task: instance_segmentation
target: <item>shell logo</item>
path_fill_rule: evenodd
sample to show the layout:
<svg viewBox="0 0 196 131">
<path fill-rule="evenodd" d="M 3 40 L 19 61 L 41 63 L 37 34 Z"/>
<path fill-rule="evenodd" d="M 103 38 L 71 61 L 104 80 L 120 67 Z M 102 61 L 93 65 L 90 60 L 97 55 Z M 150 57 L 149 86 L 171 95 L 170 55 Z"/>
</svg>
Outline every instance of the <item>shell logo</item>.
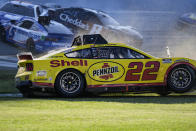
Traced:
<svg viewBox="0 0 196 131">
<path fill-rule="evenodd" d="M 125 71 L 123 66 L 121 64 L 114 62 L 106 61 L 102 61 L 104 62 L 99 62 L 94 64 L 90 66 L 88 70 L 88 74 L 90 78 L 96 81 L 103 82 L 108 82 L 115 81 L 119 79 L 123 76 Z"/>
</svg>

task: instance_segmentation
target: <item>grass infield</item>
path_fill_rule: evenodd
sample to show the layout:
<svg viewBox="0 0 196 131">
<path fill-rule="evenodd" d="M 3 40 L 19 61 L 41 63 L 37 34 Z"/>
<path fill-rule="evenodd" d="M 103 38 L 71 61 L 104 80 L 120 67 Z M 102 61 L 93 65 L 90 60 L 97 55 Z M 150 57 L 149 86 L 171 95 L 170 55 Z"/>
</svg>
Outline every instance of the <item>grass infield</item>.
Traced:
<svg viewBox="0 0 196 131">
<path fill-rule="evenodd" d="M 127 130 L 136 131 L 136 130 L 141 131 L 145 130 L 154 131 L 195 131 L 196 127 L 196 96 L 172 96 L 168 97 L 150 96 L 127 96 L 119 97 L 103 96 L 105 97 L 85 98 L 76 98 L 72 99 L 54 98 L 30 99 L 20 98 L 0 98 L 0 130 L 5 131 L 27 131 L 60 131 L 64 130 L 83 131 L 123 131 Z"/>
</svg>

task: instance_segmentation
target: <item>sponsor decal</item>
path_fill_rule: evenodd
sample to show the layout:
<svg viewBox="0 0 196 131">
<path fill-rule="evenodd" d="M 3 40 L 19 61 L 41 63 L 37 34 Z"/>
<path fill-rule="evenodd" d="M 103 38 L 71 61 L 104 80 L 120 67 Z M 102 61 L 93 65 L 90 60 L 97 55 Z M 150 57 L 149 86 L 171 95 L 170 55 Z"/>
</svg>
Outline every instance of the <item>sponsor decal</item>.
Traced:
<svg viewBox="0 0 196 131">
<path fill-rule="evenodd" d="M 37 35 L 33 33 L 29 32 L 29 37 L 30 37 L 37 40 L 40 39 L 41 39 L 42 36 Z"/>
<path fill-rule="evenodd" d="M 47 76 L 47 72 L 45 71 L 37 71 L 36 75 L 37 73 L 37 76 Z"/>
<path fill-rule="evenodd" d="M 49 80 L 52 81 L 52 77 L 49 77 Z"/>
<path fill-rule="evenodd" d="M 188 60 L 184 59 L 178 59 L 180 60 L 176 60 L 175 63 L 180 62 L 190 62 Z"/>
<path fill-rule="evenodd" d="M 44 41 L 45 40 L 45 36 L 41 36 L 40 39 L 40 40 Z"/>
<path fill-rule="evenodd" d="M 54 67 L 65 66 L 88 66 L 87 60 L 82 60 L 76 61 L 78 60 L 73 61 L 61 60 L 54 60 L 50 61 L 50 67 Z"/>
<path fill-rule="evenodd" d="M 88 30 L 89 30 L 89 25 L 88 24 L 84 24 L 82 21 L 82 20 L 77 19 L 73 19 L 71 18 L 66 14 L 62 14 L 64 13 L 60 14 L 60 18 L 61 20 L 74 25 L 83 29 Z"/>
<path fill-rule="evenodd" d="M 172 63 L 172 59 L 162 59 L 162 62 L 165 63 Z"/>
<path fill-rule="evenodd" d="M 115 62 L 105 61 L 103 62 L 99 62 L 92 65 L 90 67 L 88 70 L 88 74 L 90 78 L 96 81 L 105 82 L 109 82 L 114 81 L 119 79 L 123 76 L 125 71 L 123 66 L 120 64 Z"/>
</svg>

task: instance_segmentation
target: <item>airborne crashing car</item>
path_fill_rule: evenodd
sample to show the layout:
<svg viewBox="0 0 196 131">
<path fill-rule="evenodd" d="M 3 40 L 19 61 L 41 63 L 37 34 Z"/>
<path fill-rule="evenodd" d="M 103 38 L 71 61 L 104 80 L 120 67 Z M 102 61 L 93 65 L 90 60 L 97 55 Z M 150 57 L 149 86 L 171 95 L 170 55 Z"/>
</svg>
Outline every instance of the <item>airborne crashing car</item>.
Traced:
<svg viewBox="0 0 196 131">
<path fill-rule="evenodd" d="M 12 20 L 18 20 L 25 16 L 37 19 L 38 21 L 38 17 L 41 16 L 45 15 L 47 14 L 47 10 L 46 10 L 39 5 L 33 4 L 28 2 L 16 1 L 10 1 L 6 2 L 2 7 L 1 5 L 0 12 L 0 19 L 1 21 Z"/>
<path fill-rule="evenodd" d="M 108 41 L 113 42 L 125 43 L 133 46 L 139 48 L 141 48 L 143 42 L 143 38 L 141 34 L 132 27 L 130 26 L 123 26 L 119 24 L 116 20 L 107 14 L 101 11 L 95 10 L 92 9 L 71 7 L 72 8 L 65 8 L 57 9 L 54 11 L 48 11 L 48 15 L 54 20 L 63 24 L 72 30 L 74 34 L 78 35 L 83 34 L 102 34 Z"/>
<path fill-rule="evenodd" d="M 38 21 L 33 18 L 25 17 L 24 17 L 17 21 L 13 21 L 13 20 L 9 23 L 8 24 L 4 24 L 4 30 L 1 30 L 0 34 L 0 38 L 3 40 L 8 41 L 10 42 L 26 49 L 29 51 L 33 52 L 37 51 L 38 52 L 45 52 L 45 51 L 57 48 L 66 47 L 70 47 L 73 39 L 73 35 L 71 31 L 63 25 L 57 22 L 49 20 L 47 16 L 40 16 Z"/>
<path fill-rule="evenodd" d="M 50 52 L 48 54 L 36 59 L 30 54 L 18 54 L 18 71 L 15 78 L 17 87 L 24 96 L 32 96 L 35 91 L 39 91 L 46 92 L 55 91 L 63 97 L 74 97 L 82 95 L 85 92 L 101 93 L 108 92 L 135 92 L 140 93 L 155 92 L 165 96 L 171 92 L 182 93 L 192 90 L 195 79 L 196 61 L 185 58 L 156 58 L 135 48 L 127 46 L 123 44 L 108 43 L 100 34 L 96 34 L 94 35 L 84 35 L 82 39 L 81 37 L 74 38 L 73 47 Z"/>
<path fill-rule="evenodd" d="M 21 19 L 22 17 L 27 16 L 25 17 L 30 17 L 36 19 L 37 21 L 39 16 L 43 16 L 47 14 L 47 10 L 42 8 L 42 6 L 29 3 L 20 1 L 10 1 L 6 2 L 2 7 L 1 5 L 0 12 L 0 20 L 1 28 L 3 27 L 1 26 L 10 22 L 10 20 L 16 20 L 16 21 Z"/>
</svg>

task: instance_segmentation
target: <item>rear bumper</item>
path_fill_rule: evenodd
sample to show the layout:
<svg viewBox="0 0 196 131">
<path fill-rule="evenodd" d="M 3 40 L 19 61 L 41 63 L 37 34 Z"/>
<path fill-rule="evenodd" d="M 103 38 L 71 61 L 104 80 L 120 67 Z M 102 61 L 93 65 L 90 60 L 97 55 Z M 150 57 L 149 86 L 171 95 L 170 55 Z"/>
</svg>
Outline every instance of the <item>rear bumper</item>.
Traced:
<svg viewBox="0 0 196 131">
<path fill-rule="evenodd" d="M 16 88 L 20 90 L 23 89 L 31 89 L 29 88 L 34 89 L 41 89 L 45 88 L 43 89 L 50 88 L 51 89 L 52 88 L 53 89 L 54 88 L 54 84 L 50 83 L 45 83 L 37 82 L 33 82 L 29 80 L 21 81 L 17 81 L 16 79 Z"/>
<path fill-rule="evenodd" d="M 26 81 L 24 81 L 16 82 L 16 88 L 20 89 L 24 88 L 28 88 L 32 87 L 32 82 L 28 80 Z"/>
</svg>

